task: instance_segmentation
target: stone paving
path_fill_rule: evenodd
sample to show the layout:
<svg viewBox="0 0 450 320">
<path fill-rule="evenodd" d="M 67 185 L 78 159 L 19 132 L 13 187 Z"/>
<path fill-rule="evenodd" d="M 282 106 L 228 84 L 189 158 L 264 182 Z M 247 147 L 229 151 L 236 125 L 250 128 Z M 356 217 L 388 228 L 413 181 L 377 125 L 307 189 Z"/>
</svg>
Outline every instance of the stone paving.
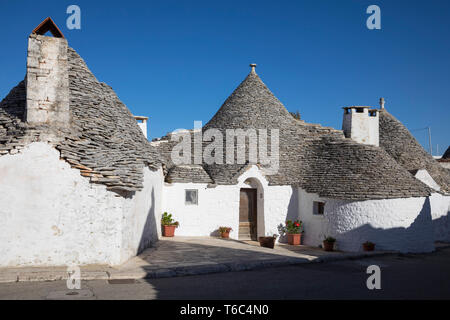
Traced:
<svg viewBox="0 0 450 320">
<path fill-rule="evenodd" d="M 86 266 L 81 266 L 81 278 L 85 280 L 106 279 L 136 279 L 169 277 L 233 271 L 251 270 L 257 268 L 272 267 L 286 265 L 360 258 L 370 256 L 387 254 L 392 252 L 382 251 L 349 253 L 337 251 L 333 252 L 326 252 L 319 248 L 303 246 L 292 246 L 285 244 L 277 244 L 274 249 L 260 247 L 258 242 L 204 237 L 176 237 L 172 238 L 163 238 L 153 247 L 146 250 L 138 256 L 119 266 L 115 267 L 98 265 Z M 0 268 L 0 282 L 37 281 L 62 280 L 67 278 L 66 267 L 26 267 L 22 268 Z"/>
<path fill-rule="evenodd" d="M 249 270 L 259 268 L 303 263 L 320 262 L 384 254 L 389 253 L 384 251 L 348 253 L 338 251 L 332 252 L 326 252 L 319 248 L 303 246 L 292 246 L 285 244 L 277 244 L 274 249 L 260 247 L 257 241 L 240 241 L 229 239 L 198 237 L 175 237 L 161 239 L 155 247 L 148 249 L 138 256 L 133 258 L 118 268 L 111 268 L 110 273 L 111 278 L 127 278 L 132 274 L 134 278 L 154 278 L 220 272 Z"/>
</svg>

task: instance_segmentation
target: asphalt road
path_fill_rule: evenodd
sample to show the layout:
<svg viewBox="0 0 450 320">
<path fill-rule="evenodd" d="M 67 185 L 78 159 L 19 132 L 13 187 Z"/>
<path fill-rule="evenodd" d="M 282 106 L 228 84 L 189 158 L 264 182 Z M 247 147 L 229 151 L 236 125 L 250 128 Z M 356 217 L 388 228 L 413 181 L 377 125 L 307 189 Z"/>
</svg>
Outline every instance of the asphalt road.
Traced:
<svg viewBox="0 0 450 320">
<path fill-rule="evenodd" d="M 199 299 L 203 300 L 214 299 L 410 299 L 450 299 L 450 247 L 430 254 L 408 255 L 393 255 L 374 258 L 315 264 L 300 265 L 248 271 L 148 280 L 124 280 L 111 283 L 105 280 L 83 281 L 80 290 L 68 290 L 65 281 L 45 282 L 32 282 L 0 284 L 0 299 Z M 381 290 L 368 290 L 365 282 L 369 276 L 366 272 L 368 265 L 378 265 L 381 270 Z"/>
</svg>

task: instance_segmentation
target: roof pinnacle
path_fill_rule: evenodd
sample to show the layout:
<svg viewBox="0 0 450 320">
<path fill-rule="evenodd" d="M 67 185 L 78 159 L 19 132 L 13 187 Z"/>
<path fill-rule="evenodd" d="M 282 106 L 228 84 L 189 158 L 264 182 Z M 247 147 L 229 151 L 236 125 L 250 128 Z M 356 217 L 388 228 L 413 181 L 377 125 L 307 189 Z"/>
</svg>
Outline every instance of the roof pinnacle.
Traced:
<svg viewBox="0 0 450 320">
<path fill-rule="evenodd" d="M 256 73 L 255 69 L 257 65 L 258 64 L 251 63 L 253 64 L 250 64 L 251 69 L 251 73 Z"/>
<path fill-rule="evenodd" d="M 381 109 L 384 109 L 385 101 L 385 100 L 382 96 L 379 101 L 379 102 Z"/>
</svg>

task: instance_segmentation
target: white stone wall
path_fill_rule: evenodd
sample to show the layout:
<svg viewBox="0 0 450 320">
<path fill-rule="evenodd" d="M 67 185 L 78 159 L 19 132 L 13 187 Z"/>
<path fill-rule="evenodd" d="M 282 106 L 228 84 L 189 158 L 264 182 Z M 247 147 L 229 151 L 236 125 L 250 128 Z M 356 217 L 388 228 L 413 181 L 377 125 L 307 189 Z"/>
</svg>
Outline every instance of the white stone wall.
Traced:
<svg viewBox="0 0 450 320">
<path fill-rule="evenodd" d="M 418 198 L 375 200 L 359 201 L 348 201 L 329 199 L 322 199 L 316 195 L 306 193 L 299 189 L 300 217 L 305 223 L 305 244 L 315 246 L 321 244 L 325 236 L 334 236 L 337 240 L 337 248 L 346 251 L 360 251 L 363 242 L 370 241 L 376 243 L 377 249 L 392 250 L 398 250 L 404 252 L 429 252 L 434 250 L 434 230 L 432 221 L 431 204 L 430 199 L 422 197 Z M 312 201 L 322 201 L 326 202 L 324 216 L 313 216 Z"/>
<path fill-rule="evenodd" d="M 433 193 L 430 198 L 433 222 L 434 236 L 435 241 L 439 241 L 450 242 L 450 196 L 443 195 L 438 193 Z"/>
<path fill-rule="evenodd" d="M 229 186 L 220 185 L 209 189 L 206 184 L 182 183 L 165 184 L 163 188 L 163 210 L 173 214 L 174 218 L 181 223 L 175 235 L 186 236 L 216 236 L 218 227 L 223 226 L 233 227 L 230 238 L 238 239 L 240 188 L 257 188 L 258 206 L 258 236 L 278 234 L 278 225 L 285 222 L 288 212 L 294 217 L 298 213 L 297 200 L 297 193 L 289 186 L 269 186 L 267 181 L 256 166 L 252 166 L 239 177 L 238 184 Z M 198 189 L 198 205 L 185 205 L 185 189 Z M 249 180 L 250 184 L 244 182 Z"/>
<path fill-rule="evenodd" d="M 162 212 L 167 212 L 172 214 L 174 219 L 180 223 L 176 231 L 176 235 L 185 236 L 208 236 L 215 235 L 217 230 L 221 226 L 231 227 L 233 230 L 229 237 L 237 239 L 238 234 L 239 206 L 239 193 L 235 192 L 236 188 L 233 186 L 218 186 L 214 188 L 208 188 L 207 184 L 187 183 L 177 183 L 171 184 L 165 183 L 163 190 L 163 207 Z M 194 189 L 198 190 L 198 205 L 185 205 L 185 189 Z"/>
<path fill-rule="evenodd" d="M 431 188 L 437 191 L 440 191 L 440 187 L 430 175 L 426 169 L 421 169 L 416 172 L 415 177 L 416 178 Z"/>
<path fill-rule="evenodd" d="M 145 166 L 144 171 L 144 189 L 136 193 L 131 201 L 125 201 L 122 219 L 122 231 L 121 262 L 124 262 L 131 257 L 136 255 L 144 249 L 149 247 L 156 242 L 161 234 L 161 227 L 160 223 L 161 217 L 162 193 L 163 176 L 162 169 L 155 171 L 151 170 Z"/>
<path fill-rule="evenodd" d="M 321 198 L 316 194 L 307 193 L 307 192 L 300 188 L 298 190 L 299 214 L 299 218 L 303 223 L 304 226 L 303 243 L 304 244 L 312 246 L 317 246 L 321 244 L 324 237 L 327 233 L 328 220 L 326 219 L 324 215 L 313 215 L 313 201 L 327 202 L 328 199 Z"/>
<path fill-rule="evenodd" d="M 87 178 L 80 176 L 79 170 L 71 168 L 69 164 L 59 158 L 59 152 L 48 144 L 41 142 L 36 142 L 29 145 L 16 155 L 7 155 L 0 157 L 0 222 L 0 266 L 26 266 L 30 265 L 107 264 L 115 265 L 123 262 L 135 253 L 142 237 L 143 226 L 146 215 L 154 205 L 154 212 L 158 213 L 162 176 L 161 170 L 154 172 L 145 169 L 145 188 L 133 197 L 126 199 L 106 190 L 106 186 L 91 184 Z M 145 238 L 156 239 L 156 235 L 144 235 L 144 243 L 148 243 Z M 159 215 L 153 220 L 160 220 Z M 155 195 L 153 203 L 152 191 Z"/>
</svg>

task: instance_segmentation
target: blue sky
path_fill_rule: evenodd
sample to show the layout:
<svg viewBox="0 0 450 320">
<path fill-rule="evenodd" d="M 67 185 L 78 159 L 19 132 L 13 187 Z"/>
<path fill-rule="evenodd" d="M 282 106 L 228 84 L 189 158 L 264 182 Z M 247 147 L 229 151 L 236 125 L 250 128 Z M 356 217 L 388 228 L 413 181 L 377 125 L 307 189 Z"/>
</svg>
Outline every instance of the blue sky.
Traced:
<svg viewBox="0 0 450 320">
<path fill-rule="evenodd" d="M 258 63 L 257 73 L 273 92 L 290 111 L 299 110 L 306 121 L 341 128 L 343 106 L 356 105 L 378 105 L 378 97 L 385 96 L 387 109 L 411 130 L 431 126 L 433 149 L 438 143 L 441 154 L 450 144 L 449 124 L 450 112 L 450 1 L 368 1 L 362 0 L 260 1 L 167 1 L 47 1 L 1 0 L 0 5 L 0 18 L 3 31 L 0 55 L 0 97 L 4 97 L 25 75 L 27 36 L 46 16 L 51 16 L 68 39 L 69 43 L 85 60 L 98 79 L 109 84 L 134 114 L 150 116 L 149 138 L 158 137 L 178 128 L 192 128 L 194 120 L 208 121 L 250 70 L 247 64 Z M 367 30 L 366 25 L 366 7 L 376 3 L 381 9 L 381 30 Z M 76 3 L 81 9 L 81 30 L 69 30 L 66 26 L 66 7 Z M 419 130 L 412 133 L 428 151 L 428 132 Z"/>
</svg>

